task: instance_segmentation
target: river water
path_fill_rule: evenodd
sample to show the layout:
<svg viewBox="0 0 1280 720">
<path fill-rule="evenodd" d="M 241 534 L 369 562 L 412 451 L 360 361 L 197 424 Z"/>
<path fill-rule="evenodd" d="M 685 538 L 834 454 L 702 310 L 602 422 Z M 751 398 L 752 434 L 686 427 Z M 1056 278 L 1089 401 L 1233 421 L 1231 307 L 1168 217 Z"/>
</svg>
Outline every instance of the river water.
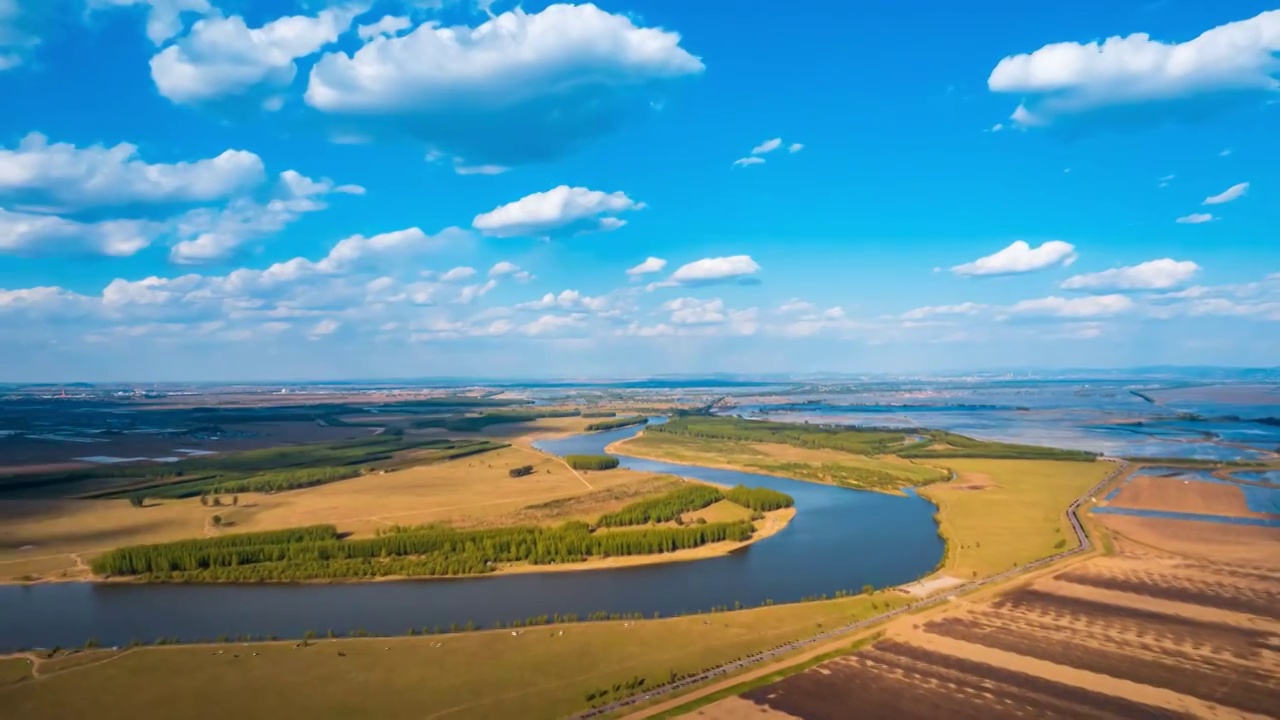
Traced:
<svg viewBox="0 0 1280 720">
<path fill-rule="evenodd" d="M 794 496 L 798 514 L 782 532 L 729 555 L 703 560 L 617 569 L 390 582 L 323 584 L 120 584 L 64 583 L 0 586 L 0 649 L 78 645 L 93 637 L 106 646 L 176 636 L 184 640 L 213 639 L 221 635 L 300 637 L 307 631 L 346 633 L 357 628 L 380 634 L 400 634 L 410 629 L 473 622 L 482 627 L 545 614 L 636 613 L 669 615 L 707 610 L 715 606 L 758 605 L 767 599 L 782 603 L 870 584 L 880 587 L 912 581 L 934 569 L 945 551 L 932 517 L 935 507 L 919 497 L 864 492 L 746 473 L 622 457 L 624 467 L 730 484 L 770 487 Z M 560 455 L 601 453 L 606 445 L 639 433 L 639 426 L 540 442 L 538 448 Z"/>
</svg>

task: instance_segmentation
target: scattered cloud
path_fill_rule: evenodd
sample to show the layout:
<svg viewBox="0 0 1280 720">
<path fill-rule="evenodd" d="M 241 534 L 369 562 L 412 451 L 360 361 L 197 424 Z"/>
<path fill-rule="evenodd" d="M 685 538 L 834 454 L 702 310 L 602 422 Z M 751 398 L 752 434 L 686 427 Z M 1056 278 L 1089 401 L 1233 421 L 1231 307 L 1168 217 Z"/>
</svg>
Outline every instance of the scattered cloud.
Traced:
<svg viewBox="0 0 1280 720">
<path fill-rule="evenodd" d="M 88 0 L 89 11 L 111 8 L 132 7 L 144 7 L 149 10 L 146 25 L 146 34 L 153 43 L 158 46 L 183 32 L 183 15 L 195 15 L 206 16 L 216 12 L 207 0 Z"/>
<path fill-rule="evenodd" d="M 797 298 L 793 298 L 781 304 L 775 311 L 775 313 L 784 315 L 791 314 L 807 313 L 812 312 L 817 308 L 811 303 Z"/>
<path fill-rule="evenodd" d="M 801 143 L 792 143 L 788 148 L 789 153 L 795 153 L 799 152 L 805 148 L 805 145 Z"/>
<path fill-rule="evenodd" d="M 1194 213 L 1177 218 L 1174 222 L 1181 224 L 1202 224 L 1216 220 L 1215 216 L 1209 213 Z"/>
<path fill-rule="evenodd" d="M 519 332 L 528 336 L 545 336 L 558 335 L 572 331 L 581 330 L 584 326 L 585 317 L 580 315 L 555 315 L 547 314 L 519 327 Z"/>
<path fill-rule="evenodd" d="M 442 274 L 439 278 L 441 282 L 450 283 L 463 281 L 471 278 L 475 276 L 477 272 L 473 267 L 461 266 L 452 269 Z"/>
<path fill-rule="evenodd" d="M 1171 174 L 1166 176 L 1159 178 L 1158 183 L 1158 187 L 1167 187 L 1176 177 L 1176 175 Z"/>
<path fill-rule="evenodd" d="M 987 305 L 971 302 L 960 303 L 962 304 L 919 307 L 904 313 L 899 317 L 904 320 L 920 320 L 939 316 L 976 315 L 986 309 Z"/>
<path fill-rule="evenodd" d="M 1233 92 L 1268 92 L 1280 87 L 1275 78 L 1275 53 L 1280 51 L 1280 10 L 1272 10 L 1248 19 L 1220 25 L 1187 42 L 1161 42 L 1142 32 L 1087 43 L 1063 42 L 1049 44 L 1031 53 L 1007 56 L 998 63 L 987 80 L 991 92 L 1016 94 L 1026 98 L 1011 117 L 1021 127 L 1053 124 L 1062 118 L 1108 107 L 1130 106 L 1144 102 L 1180 100 Z"/>
<path fill-rule="evenodd" d="M 500 261 L 491 267 L 488 273 L 488 277 L 493 278 L 510 277 L 516 281 L 522 283 L 527 283 L 535 277 L 529 273 L 521 269 L 520 266 L 508 261 Z"/>
<path fill-rule="evenodd" d="M 634 201 L 621 192 L 606 193 L 585 188 L 562 185 L 548 191 L 534 193 L 475 217 L 471 226 L 487 235 L 497 237 L 537 237 L 546 239 L 569 236 L 588 232 L 617 230 L 627 222 L 616 216 L 622 213 L 646 208 L 644 203 Z"/>
<path fill-rule="evenodd" d="M 7 211 L 0 207 L 0 253 L 27 256 L 80 255 L 100 255 L 112 257 L 125 257 L 133 255 L 150 245 L 165 232 L 164 224 L 141 220 L 112 220 L 96 222 L 81 222 L 56 216 Z"/>
<path fill-rule="evenodd" d="M 27 31 L 24 26 L 23 9 L 17 0 L 0 0 L 0 73 L 13 69 L 25 63 L 31 49 L 40 43 L 39 38 Z"/>
<path fill-rule="evenodd" d="M 761 268 L 750 256 L 744 255 L 723 257 L 706 258 L 685 264 L 676 270 L 667 280 L 649 285 L 650 290 L 661 287 L 707 285 L 728 282 L 751 282 Z"/>
<path fill-rule="evenodd" d="M 666 266 L 668 262 L 664 259 L 651 256 L 639 264 L 627 270 L 626 274 L 636 280 L 639 276 L 661 272 Z"/>
<path fill-rule="evenodd" d="M 325 9 L 314 16 L 284 16 L 256 28 L 249 28 L 242 16 L 212 16 L 197 21 L 188 33 L 160 51 L 151 61 L 151 74 L 159 92 L 177 104 L 200 104 L 264 90 L 268 93 L 292 84 L 297 71 L 296 60 L 316 53 L 347 31 L 357 10 L 349 7 Z"/>
<path fill-rule="evenodd" d="M 1218 194 L 1207 197 L 1202 203 L 1206 205 L 1213 205 L 1229 203 L 1245 195 L 1250 187 L 1250 183 L 1244 182 L 1232 186 Z"/>
<path fill-rule="evenodd" d="M 357 35 L 363 42 L 382 36 L 392 37 L 411 27 L 413 23 L 409 17 L 386 15 L 379 20 L 371 24 L 361 25 L 357 28 Z"/>
<path fill-rule="evenodd" d="M 265 179 L 263 162 L 255 153 L 241 150 L 228 150 L 213 158 L 172 163 L 147 163 L 138 156 L 138 148 L 125 142 L 111 147 L 99 145 L 81 148 L 65 143 L 49 143 L 45 136 L 33 132 L 23 138 L 15 149 L 0 148 L 0 195 L 18 203 L 65 210 L 136 204 L 209 202 L 244 192 L 262 183 Z"/>
<path fill-rule="evenodd" d="M 1031 300 L 1020 301 L 1008 309 L 1010 315 L 1045 316 L 1068 318 L 1107 317 L 1130 311 L 1136 304 L 1132 298 L 1119 294 L 1112 294 L 1072 298 L 1064 298 L 1054 296 Z"/>
<path fill-rule="evenodd" d="M 736 159 L 732 164 L 737 167 L 745 167 L 753 165 L 762 164 L 767 161 L 763 158 L 752 156 Z"/>
<path fill-rule="evenodd" d="M 194 264 L 225 259 L 247 242 L 273 235 L 299 219 L 304 214 L 328 208 L 323 198 L 333 193 L 359 195 L 365 194 L 364 188 L 352 185 L 337 185 L 329 179 L 313 180 L 293 170 L 282 172 L 270 200 L 261 202 L 248 198 L 238 198 L 222 208 L 201 208 L 190 211 L 171 221 L 172 233 L 180 240 L 171 248 L 170 259 L 178 264 Z"/>
<path fill-rule="evenodd" d="M 576 309 L 599 313 L 607 311 L 610 305 L 609 300 L 604 297 L 592 297 L 584 295 L 576 290 L 568 289 L 558 294 L 547 293 L 538 300 L 519 304 L 516 308 L 522 310 Z"/>
<path fill-rule="evenodd" d="M 512 166 L 562 157 L 586 140 L 610 132 L 633 117 L 653 112 L 651 104 L 663 85 L 703 73 L 703 63 L 680 46 L 680 35 L 663 29 L 638 27 L 628 15 L 612 14 L 590 4 L 555 4 L 533 14 L 518 8 L 489 18 L 478 27 L 443 26 L 430 21 L 399 37 L 375 37 L 354 53 L 334 52 L 323 55 L 310 71 L 305 97 L 307 104 L 325 114 L 340 126 L 366 134 L 412 136 L 469 166 Z"/>
<path fill-rule="evenodd" d="M 765 141 L 751 150 L 751 155 L 759 155 L 771 152 L 780 147 L 782 143 L 781 137 L 768 140 Z"/>
<path fill-rule="evenodd" d="M 703 300 L 690 297 L 683 297 L 670 300 L 663 304 L 662 308 L 670 313 L 670 323 L 677 325 L 693 325 L 722 323 L 727 319 L 724 302 L 720 299 Z"/>
<path fill-rule="evenodd" d="M 961 276 L 987 276 L 1016 274 L 1037 271 L 1056 266 L 1068 266 L 1074 262 L 1077 257 L 1074 246 L 1066 242 L 1054 240 L 1045 242 L 1034 249 L 1025 241 L 1018 240 L 995 254 L 983 257 L 971 262 L 952 267 L 950 271 Z"/>
<path fill-rule="evenodd" d="M 1165 290 L 1184 284 L 1197 274 L 1201 268 L 1193 261 L 1177 261 L 1170 258 L 1164 258 L 1145 262 L 1132 266 L 1111 269 L 1095 273 L 1077 275 L 1063 281 L 1059 286 L 1064 289 L 1077 290 Z"/>
<path fill-rule="evenodd" d="M 317 339 L 332 334 L 341 327 L 341 323 L 330 318 L 326 318 L 321 320 L 312 327 L 308 334 L 311 339 Z"/>
</svg>

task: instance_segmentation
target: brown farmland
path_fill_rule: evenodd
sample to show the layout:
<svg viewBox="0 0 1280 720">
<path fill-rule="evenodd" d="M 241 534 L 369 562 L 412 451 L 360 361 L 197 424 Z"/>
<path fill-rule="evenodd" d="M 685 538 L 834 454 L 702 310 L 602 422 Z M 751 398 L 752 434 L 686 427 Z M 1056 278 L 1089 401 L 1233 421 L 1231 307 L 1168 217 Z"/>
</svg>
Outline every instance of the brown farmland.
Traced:
<svg viewBox="0 0 1280 720">
<path fill-rule="evenodd" d="M 907 719 L 916 718 L 1270 718 L 1280 710 L 1280 565 L 1186 556 L 1119 536 L 1117 555 L 1084 559 L 989 598 L 962 599 L 923 616 L 909 617 L 890 626 L 886 638 L 873 646 L 690 713 L 688 717 L 721 720 L 783 718 L 834 720 L 854 717 Z M 1277 555 L 1277 538 L 1251 534 L 1239 542 L 1253 544 L 1256 555 Z"/>
</svg>

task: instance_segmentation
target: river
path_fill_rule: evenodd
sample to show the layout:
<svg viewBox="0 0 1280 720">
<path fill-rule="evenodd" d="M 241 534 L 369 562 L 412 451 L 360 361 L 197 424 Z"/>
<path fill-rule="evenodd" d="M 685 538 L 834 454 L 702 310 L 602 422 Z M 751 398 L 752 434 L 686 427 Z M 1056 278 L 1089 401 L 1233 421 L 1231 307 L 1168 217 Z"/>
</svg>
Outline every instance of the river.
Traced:
<svg viewBox="0 0 1280 720">
<path fill-rule="evenodd" d="M 380 634 L 403 634 L 410 628 L 461 626 L 470 621 L 482 626 L 545 614 L 642 613 L 645 617 L 702 611 L 718 606 L 756 606 L 767 599 L 782 603 L 870 584 L 880 587 L 912 581 L 936 567 L 945 550 L 932 517 L 935 507 L 921 498 L 857 491 L 742 472 L 674 464 L 621 456 L 623 467 L 723 483 L 769 487 L 794 496 L 798 514 L 782 532 L 731 554 L 704 560 L 602 570 L 366 583 L 308 584 L 150 584 L 58 583 L 0 586 L 0 649 L 81 645 L 91 637 L 108 646 L 175 636 L 184 640 L 213 639 L 221 635 L 300 637 L 307 631 L 346 633 L 357 628 Z M 609 443 L 637 434 L 640 426 L 539 442 L 538 449 L 557 454 L 600 454 Z"/>
</svg>

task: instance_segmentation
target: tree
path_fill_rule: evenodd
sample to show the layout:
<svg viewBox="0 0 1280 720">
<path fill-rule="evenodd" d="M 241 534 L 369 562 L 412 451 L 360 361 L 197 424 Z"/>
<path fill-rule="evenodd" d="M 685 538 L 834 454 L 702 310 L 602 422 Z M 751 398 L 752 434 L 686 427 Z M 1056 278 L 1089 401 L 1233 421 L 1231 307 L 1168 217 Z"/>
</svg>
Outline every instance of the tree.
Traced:
<svg viewBox="0 0 1280 720">
<path fill-rule="evenodd" d="M 234 506 L 238 505 L 238 495 L 232 495 L 231 498 L 231 505 Z"/>
<path fill-rule="evenodd" d="M 137 494 L 129 496 L 129 502 L 131 506 L 139 508 L 143 506 L 145 498 L 141 495 L 135 495 Z"/>
<path fill-rule="evenodd" d="M 874 587 L 870 584 L 865 584 L 862 588 L 862 593 L 866 595 L 870 595 L 875 591 Z"/>
<path fill-rule="evenodd" d="M 223 518 L 219 515 L 216 514 L 212 516 L 211 521 L 214 526 L 221 526 L 223 522 Z"/>
<path fill-rule="evenodd" d="M 202 493 L 199 498 L 201 506 L 208 506 L 209 502 L 209 498 L 207 494 Z"/>
<path fill-rule="evenodd" d="M 211 500 L 213 506 L 221 506 L 222 504 L 221 499 L 218 495 L 214 495 Z"/>
</svg>

